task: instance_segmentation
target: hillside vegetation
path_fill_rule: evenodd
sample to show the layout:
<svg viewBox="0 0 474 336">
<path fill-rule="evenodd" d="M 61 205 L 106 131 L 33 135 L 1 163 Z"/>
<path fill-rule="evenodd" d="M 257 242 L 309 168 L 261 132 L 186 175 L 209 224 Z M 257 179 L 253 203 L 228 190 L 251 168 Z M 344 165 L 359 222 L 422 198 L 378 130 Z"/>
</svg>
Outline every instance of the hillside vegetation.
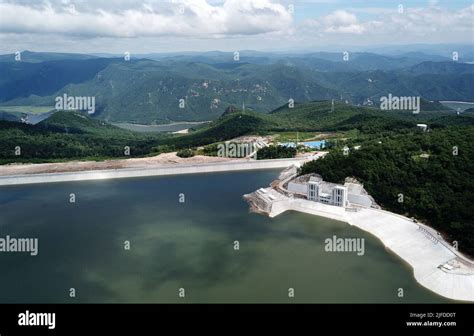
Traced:
<svg viewBox="0 0 474 336">
<path fill-rule="evenodd" d="M 301 174 L 316 172 L 329 182 L 342 183 L 346 177 L 355 177 L 364 184 L 367 191 L 386 209 L 427 221 L 431 225 L 445 234 L 448 239 L 458 241 L 460 249 L 474 256 L 474 221 L 472 215 L 474 204 L 474 128 L 470 126 L 451 126 L 436 129 L 426 132 L 406 130 L 400 134 L 391 135 L 382 139 L 381 135 L 358 143 L 362 147 L 358 150 L 353 150 L 345 157 L 341 150 L 333 151 L 323 159 L 306 163 L 301 170 Z M 398 201 L 403 194 L 403 202 Z"/>
<path fill-rule="evenodd" d="M 124 152 L 125 145 L 130 147 L 132 156 L 142 156 L 152 153 L 154 144 L 159 140 L 159 135 L 148 136 L 124 130 L 92 118 L 85 114 L 74 112 L 61 112 L 54 114 L 47 119 L 36 125 L 30 125 L 14 122 L 0 121 L 0 163 L 23 162 L 48 162 L 75 159 L 88 159 L 99 160 L 107 158 L 114 158 L 125 157 Z M 21 150 L 21 155 L 16 155 L 15 150 L 18 146 Z"/>
<path fill-rule="evenodd" d="M 96 105 L 95 117 L 106 121 L 148 124 L 161 124 L 173 121 L 191 121 L 216 120 L 230 104 L 241 107 L 245 104 L 246 109 L 258 112 L 269 112 L 288 102 L 290 98 L 296 101 L 304 101 L 338 99 L 355 105 L 370 101 L 378 106 L 380 97 L 390 94 L 397 96 L 418 96 L 428 101 L 449 100 L 474 101 L 473 86 L 474 64 L 458 63 L 426 55 L 422 58 L 409 56 L 397 58 L 367 53 L 354 53 L 349 61 L 342 61 L 340 53 L 313 53 L 306 55 L 243 54 L 241 60 L 234 62 L 230 53 L 214 53 L 171 57 L 163 56 L 146 59 L 103 58 L 73 55 L 68 60 L 64 54 L 24 54 L 25 58 L 33 61 L 11 62 L 12 55 L 0 56 L 0 104 L 14 106 L 54 106 L 55 98 L 62 95 L 95 97 Z M 436 108 L 447 110 L 442 105 Z"/>
<path fill-rule="evenodd" d="M 294 109 L 282 107 L 269 114 L 236 110 L 221 117 L 208 125 L 186 135 L 156 134 L 136 133 L 113 126 L 103 121 L 92 118 L 87 114 L 76 112 L 57 112 L 45 120 L 34 126 L 4 121 L 0 123 L 0 158 L 2 163 L 17 162 L 61 160 L 83 158 L 101 159 L 106 158 L 123 157 L 124 146 L 131 147 L 131 156 L 151 155 L 186 148 L 197 147 L 227 140 L 247 134 L 269 134 L 280 131 L 307 131 L 350 130 L 355 129 L 364 134 L 399 131 L 405 129 L 415 129 L 418 122 L 425 122 L 434 127 L 449 125 L 474 125 L 473 113 L 467 113 L 457 116 L 453 113 L 421 113 L 415 116 L 407 112 L 397 112 L 381 111 L 369 108 L 355 107 L 340 103 L 336 104 L 332 113 L 329 101 L 296 104 Z M 16 156 L 13 149 L 19 145 L 22 149 L 22 156 Z"/>
</svg>

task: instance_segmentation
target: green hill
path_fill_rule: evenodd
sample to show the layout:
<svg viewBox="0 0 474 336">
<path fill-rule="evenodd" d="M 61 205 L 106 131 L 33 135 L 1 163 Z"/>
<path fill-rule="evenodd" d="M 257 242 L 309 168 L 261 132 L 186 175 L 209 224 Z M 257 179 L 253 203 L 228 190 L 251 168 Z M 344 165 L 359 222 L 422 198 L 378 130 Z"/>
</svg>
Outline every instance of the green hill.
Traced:
<svg viewBox="0 0 474 336">
<path fill-rule="evenodd" d="M 360 70 L 351 62 L 339 62 L 317 59 L 324 62 L 320 67 L 314 67 L 315 58 L 289 57 L 277 57 L 261 64 L 255 64 L 247 61 L 208 63 L 193 61 L 202 58 L 166 58 L 159 61 L 136 59 L 127 62 L 119 58 L 112 59 L 98 58 L 79 60 L 56 60 L 37 63 L 18 62 L 14 63 L 0 62 L 0 101 L 4 105 L 29 106 L 54 106 L 56 97 L 65 94 L 72 96 L 95 96 L 96 108 L 95 117 L 106 121 L 157 124 L 173 121 L 200 121 L 217 119 L 230 104 L 241 107 L 244 103 L 247 111 L 269 112 L 288 102 L 290 98 L 296 101 L 305 101 L 335 99 L 347 100 L 351 105 L 361 105 L 369 99 L 377 106 L 381 96 L 423 96 L 422 110 L 446 110 L 442 105 L 436 107 L 427 100 L 474 100 L 472 75 L 474 64 L 452 64 L 448 62 L 430 62 L 395 70 Z M 364 54 L 354 58 L 353 62 L 368 62 L 374 57 L 384 64 L 390 59 Z M 338 65 L 326 67 L 325 62 Z M 424 109 L 424 104 L 432 104 L 428 109 Z M 184 105 L 180 106 L 181 98 Z"/>
<path fill-rule="evenodd" d="M 460 249 L 474 256 L 474 224 L 471 211 L 474 205 L 474 134 L 472 126 L 453 126 L 430 130 L 430 132 L 406 131 L 386 137 L 380 142 L 380 134 L 360 141 L 361 149 L 351 152 L 346 157 L 341 150 L 332 151 L 325 158 L 309 162 L 302 167 L 302 174 L 315 172 L 322 175 L 325 180 L 342 184 L 346 177 L 356 177 L 381 206 L 389 210 L 426 221 L 431 225 L 445 234 L 449 240 L 458 240 Z M 398 202 L 398 196 L 401 192 L 404 196 L 403 204 Z M 453 154 L 454 145 L 458 148 L 457 156 Z M 420 154 L 429 154 L 427 158 L 420 158 Z"/>
<path fill-rule="evenodd" d="M 35 128 L 40 128 L 50 132 L 67 133 L 86 133 L 104 135 L 118 135 L 129 134 L 131 132 L 107 123 L 101 120 L 91 118 L 86 113 L 70 111 L 59 111 L 37 124 Z"/>
<path fill-rule="evenodd" d="M 92 59 L 74 59 L 54 60 L 35 63 L 23 62 L 0 62 L 0 103 L 14 99 L 29 99 L 34 103 L 32 104 L 8 104 L 11 105 L 41 105 L 54 106 L 54 97 L 48 97 L 45 104 L 39 96 L 49 96 L 67 85 L 80 83 L 91 80 L 102 70 L 112 63 L 117 62 L 117 59 L 94 58 Z"/>
<path fill-rule="evenodd" d="M 293 109 L 284 106 L 268 114 L 249 111 L 235 111 L 224 115 L 208 125 L 186 135 L 138 133 L 115 127 L 102 120 L 95 119 L 84 113 L 59 111 L 36 125 L 28 125 L 12 122 L 0 122 L 0 162 L 25 162 L 91 158 L 96 159 L 123 157 L 123 150 L 126 145 L 132 149 L 132 156 L 153 155 L 161 152 L 200 146 L 227 140 L 246 134 L 266 134 L 281 131 L 332 131 L 356 129 L 365 134 L 370 135 L 386 132 L 393 133 L 416 129 L 416 124 L 421 122 L 426 123 L 432 128 L 442 128 L 448 125 L 474 125 L 474 116 L 470 113 L 458 115 L 452 112 L 428 112 L 415 115 L 408 112 L 381 111 L 373 108 L 357 107 L 337 102 L 331 112 L 331 103 L 326 100 L 301 104 L 297 103 Z M 13 150 L 17 146 L 22 146 L 22 157 L 15 156 Z"/>
<path fill-rule="evenodd" d="M 19 122 L 21 118 L 14 114 L 6 112 L 0 110 L 0 120 L 5 121 L 14 121 Z"/>
<path fill-rule="evenodd" d="M 458 117 L 453 111 L 446 111 L 446 107 L 441 110 L 437 110 L 441 104 L 421 101 L 421 112 L 418 114 L 414 114 L 410 111 L 385 111 L 371 107 L 352 106 L 338 101 L 334 101 L 334 112 L 332 109 L 330 101 L 316 101 L 305 103 L 296 103 L 292 109 L 286 104 L 268 114 L 271 120 L 278 125 L 276 130 L 324 131 L 358 129 L 372 129 L 373 133 L 378 130 L 416 126 L 417 123 L 428 123 L 438 121 L 438 123 L 444 123 L 439 118 L 446 118 L 444 122 L 451 122 Z M 473 118 L 458 118 L 458 120 L 462 120 L 470 123 Z M 428 108 L 428 112 L 423 110 Z"/>
<path fill-rule="evenodd" d="M 152 147 L 163 137 L 156 134 L 145 136 L 140 133 L 136 133 L 118 128 L 102 121 L 94 119 L 85 114 L 74 112 L 61 112 L 54 114 L 47 119 L 36 125 L 23 124 L 16 122 L 0 121 L 0 164 L 15 162 L 45 162 L 64 161 L 74 159 L 83 159 L 100 160 L 110 158 L 122 158 L 126 157 L 124 153 L 125 146 L 131 148 L 131 157 L 143 156 L 152 153 Z M 15 149 L 18 145 L 21 149 L 21 155 L 15 155 Z"/>
</svg>

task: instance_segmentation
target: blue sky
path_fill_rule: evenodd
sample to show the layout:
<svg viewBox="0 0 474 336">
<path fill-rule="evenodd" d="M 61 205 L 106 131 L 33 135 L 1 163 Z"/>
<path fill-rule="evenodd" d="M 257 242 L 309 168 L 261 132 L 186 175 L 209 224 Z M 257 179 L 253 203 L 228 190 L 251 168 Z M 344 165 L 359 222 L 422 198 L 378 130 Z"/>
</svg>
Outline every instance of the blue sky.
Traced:
<svg viewBox="0 0 474 336">
<path fill-rule="evenodd" d="M 362 46 L 410 44 L 473 43 L 473 16 L 474 6 L 471 1 L 460 0 L 438 1 L 341 0 L 141 0 L 0 0 L 0 53 L 23 50 L 122 53 L 128 51 L 135 53 L 184 51 L 226 50 L 230 51 L 250 49 L 257 50 L 323 50 L 327 46 Z M 403 5 L 403 10 L 399 11 L 399 4 Z"/>
</svg>

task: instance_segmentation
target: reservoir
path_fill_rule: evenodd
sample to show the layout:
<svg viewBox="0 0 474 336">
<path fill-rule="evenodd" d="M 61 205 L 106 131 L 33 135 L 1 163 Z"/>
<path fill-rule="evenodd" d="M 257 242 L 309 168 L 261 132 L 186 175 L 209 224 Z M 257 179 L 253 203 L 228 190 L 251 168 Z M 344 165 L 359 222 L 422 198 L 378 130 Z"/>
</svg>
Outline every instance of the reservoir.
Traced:
<svg viewBox="0 0 474 336">
<path fill-rule="evenodd" d="M 380 241 L 367 233 L 345 223 L 300 213 L 288 212 L 272 219 L 250 212 L 242 195 L 266 186 L 279 175 L 279 170 L 250 171 L 45 184 L 0 187 L 0 237 L 38 239 L 38 253 L 35 257 L 27 253 L 0 252 L 0 303 L 165 303 L 172 302 L 191 303 L 250 303 L 295 302 L 324 303 L 418 303 L 451 302 L 418 285 L 409 267 L 400 259 L 385 249 Z M 334 237 L 364 239 L 365 253 L 325 252 L 325 240 Z M 287 296 L 290 288 L 294 289 L 294 297 Z M 75 290 L 75 298 L 70 297 L 70 288 Z M 180 289 L 184 289 L 185 297 L 179 297 Z M 403 289 L 403 297 L 398 296 L 399 288 Z M 72 193 L 76 203 L 70 203 Z"/>
<path fill-rule="evenodd" d="M 137 132 L 144 133 L 149 133 L 172 132 L 181 131 L 183 130 L 204 125 L 210 123 L 207 121 L 202 122 L 177 122 L 169 124 L 155 125 L 145 125 L 125 123 L 111 123 L 115 126 L 125 129 Z"/>
<path fill-rule="evenodd" d="M 474 106 L 474 102 L 453 101 L 440 101 L 442 104 L 454 110 L 462 112 L 466 110 L 466 109 L 473 108 Z"/>
</svg>

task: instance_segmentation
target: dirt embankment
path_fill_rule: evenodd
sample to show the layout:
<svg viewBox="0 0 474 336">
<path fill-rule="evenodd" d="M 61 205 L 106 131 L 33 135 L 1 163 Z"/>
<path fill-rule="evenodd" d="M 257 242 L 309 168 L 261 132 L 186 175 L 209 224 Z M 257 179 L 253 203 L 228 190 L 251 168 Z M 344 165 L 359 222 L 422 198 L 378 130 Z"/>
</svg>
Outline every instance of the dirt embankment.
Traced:
<svg viewBox="0 0 474 336">
<path fill-rule="evenodd" d="M 0 166 L 0 176 L 19 175 L 29 174 L 52 173 L 110 169 L 135 168 L 147 168 L 168 166 L 176 164 L 187 164 L 191 165 L 196 164 L 231 161 L 236 159 L 217 157 L 211 157 L 198 155 L 190 158 L 181 158 L 176 155 L 176 151 L 172 153 L 164 153 L 153 157 L 124 159 L 100 161 L 75 161 L 56 163 L 26 164 L 11 164 Z"/>
</svg>

